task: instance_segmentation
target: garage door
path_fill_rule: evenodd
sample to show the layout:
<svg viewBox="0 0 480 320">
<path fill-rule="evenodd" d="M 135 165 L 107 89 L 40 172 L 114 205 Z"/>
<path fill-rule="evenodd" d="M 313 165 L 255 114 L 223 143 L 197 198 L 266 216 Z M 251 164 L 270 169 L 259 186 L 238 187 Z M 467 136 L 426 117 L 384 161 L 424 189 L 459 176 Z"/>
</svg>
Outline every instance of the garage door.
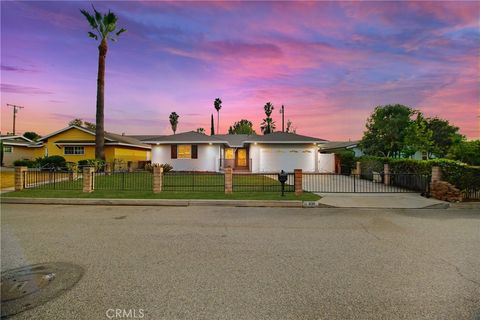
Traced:
<svg viewBox="0 0 480 320">
<path fill-rule="evenodd" d="M 293 172 L 294 169 L 301 169 L 306 172 L 311 172 L 315 171 L 315 151 L 311 148 L 262 148 L 260 151 L 260 171 L 265 172 L 279 172 L 280 170 L 284 170 L 288 172 Z"/>
</svg>

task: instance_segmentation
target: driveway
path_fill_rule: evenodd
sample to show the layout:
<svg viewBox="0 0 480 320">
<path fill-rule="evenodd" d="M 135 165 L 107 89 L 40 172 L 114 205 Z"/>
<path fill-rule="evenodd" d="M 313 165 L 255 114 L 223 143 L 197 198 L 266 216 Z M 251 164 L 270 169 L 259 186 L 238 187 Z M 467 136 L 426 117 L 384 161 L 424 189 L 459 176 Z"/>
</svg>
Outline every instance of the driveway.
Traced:
<svg viewBox="0 0 480 320">
<path fill-rule="evenodd" d="M 29 264 L 53 261 L 62 261 L 81 265 L 85 270 L 84 276 L 73 289 L 42 305 L 19 314 L 11 319 L 108 319 L 106 313 L 109 309 L 144 310 L 144 319 L 417 319 L 476 319 L 480 312 L 480 209 L 411 210 L 253 208 L 197 207 L 119 207 L 97 206 L 2 205 L 1 234 L 1 271 Z"/>
</svg>

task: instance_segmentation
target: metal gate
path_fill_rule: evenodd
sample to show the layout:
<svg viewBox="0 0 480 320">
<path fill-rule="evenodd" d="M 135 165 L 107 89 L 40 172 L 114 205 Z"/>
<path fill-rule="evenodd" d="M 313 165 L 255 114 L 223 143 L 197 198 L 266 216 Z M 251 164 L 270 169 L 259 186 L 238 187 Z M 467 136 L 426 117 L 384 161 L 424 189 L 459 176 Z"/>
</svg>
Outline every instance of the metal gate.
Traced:
<svg viewBox="0 0 480 320">
<path fill-rule="evenodd" d="M 303 173 L 302 186 L 305 191 L 320 193 L 414 193 L 429 194 L 429 189 L 431 176 L 427 174 L 397 173 L 375 173 L 368 175 L 347 174 L 349 175 L 323 173 Z"/>
</svg>

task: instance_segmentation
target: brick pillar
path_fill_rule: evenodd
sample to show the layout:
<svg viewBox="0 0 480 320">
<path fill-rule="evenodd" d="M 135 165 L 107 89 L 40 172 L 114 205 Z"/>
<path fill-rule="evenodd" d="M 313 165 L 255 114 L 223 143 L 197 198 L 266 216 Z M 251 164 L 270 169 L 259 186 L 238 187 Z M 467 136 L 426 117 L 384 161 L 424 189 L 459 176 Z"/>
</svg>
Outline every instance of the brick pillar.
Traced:
<svg viewBox="0 0 480 320">
<path fill-rule="evenodd" d="M 106 162 L 105 165 L 105 175 L 110 176 L 112 173 L 112 163 L 108 162 Z"/>
<path fill-rule="evenodd" d="M 360 176 L 361 174 L 361 163 L 362 162 L 358 161 L 356 163 L 356 171 L 355 173 Z"/>
<path fill-rule="evenodd" d="M 89 193 L 93 192 L 94 188 L 94 168 L 92 167 L 84 167 L 83 170 L 83 192 Z"/>
<path fill-rule="evenodd" d="M 384 165 L 384 184 L 386 185 L 390 185 L 390 170 L 389 165 L 390 164 L 386 163 Z"/>
<path fill-rule="evenodd" d="M 153 192 L 156 193 L 162 192 L 163 180 L 163 167 L 157 166 L 153 166 Z"/>
<path fill-rule="evenodd" d="M 294 172 L 294 183 L 295 195 L 301 195 L 303 192 L 303 178 L 302 169 L 295 169 Z"/>
<path fill-rule="evenodd" d="M 128 161 L 127 164 L 128 172 L 133 172 L 133 163 L 132 161 Z"/>
<path fill-rule="evenodd" d="M 432 169 L 431 180 L 432 184 L 434 181 L 441 181 L 442 179 L 442 172 L 440 167 L 438 166 L 433 166 Z"/>
<path fill-rule="evenodd" d="M 24 166 L 19 166 L 21 167 L 15 167 L 15 191 L 19 191 L 23 189 L 24 187 L 24 181 L 25 173 L 28 169 L 28 168 Z"/>
<path fill-rule="evenodd" d="M 226 168 L 224 169 L 225 189 L 225 193 L 228 194 L 232 193 L 233 191 L 233 169 L 231 168 Z"/>
</svg>

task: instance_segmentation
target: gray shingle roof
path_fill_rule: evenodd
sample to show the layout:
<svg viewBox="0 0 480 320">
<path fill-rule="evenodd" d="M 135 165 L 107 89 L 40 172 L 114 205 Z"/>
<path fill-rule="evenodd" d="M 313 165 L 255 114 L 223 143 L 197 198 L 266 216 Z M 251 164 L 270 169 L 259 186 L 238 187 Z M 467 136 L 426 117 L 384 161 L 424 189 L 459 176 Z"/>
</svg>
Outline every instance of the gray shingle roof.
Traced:
<svg viewBox="0 0 480 320">
<path fill-rule="evenodd" d="M 190 132 L 185 132 L 172 135 L 159 136 L 155 136 L 151 139 L 141 140 L 145 143 L 155 144 L 184 143 L 223 143 L 226 141 L 218 139 L 214 136 L 209 136 L 205 134 L 192 131 L 188 131 Z"/>
<path fill-rule="evenodd" d="M 213 136 L 219 139 L 219 140 L 226 141 L 230 147 L 243 147 L 245 141 L 249 139 L 249 137 L 253 136 L 254 135 L 242 134 L 223 134 L 219 135 L 215 135 Z"/>
<path fill-rule="evenodd" d="M 244 142 L 250 142 L 269 143 L 267 142 L 274 143 L 296 143 L 298 142 L 303 143 L 307 142 L 316 143 L 326 142 L 326 140 L 308 136 L 301 135 L 293 133 L 279 132 L 274 132 L 269 134 L 263 135 L 252 135 Z"/>
</svg>

